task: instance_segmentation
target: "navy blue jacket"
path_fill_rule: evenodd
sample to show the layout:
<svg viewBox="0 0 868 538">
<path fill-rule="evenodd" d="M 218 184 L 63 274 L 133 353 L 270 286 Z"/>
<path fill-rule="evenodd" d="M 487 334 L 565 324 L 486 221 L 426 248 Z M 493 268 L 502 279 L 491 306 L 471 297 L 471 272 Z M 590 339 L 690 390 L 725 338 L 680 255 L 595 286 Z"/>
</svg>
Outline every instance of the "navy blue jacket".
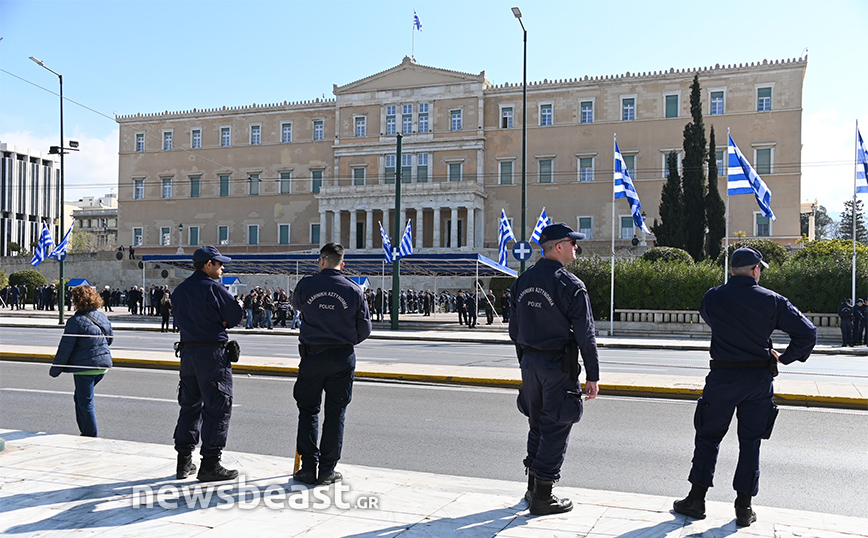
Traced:
<svg viewBox="0 0 868 538">
<path fill-rule="evenodd" d="M 98 310 L 90 310 L 77 312 L 67 320 L 63 336 L 59 344 L 50 373 L 53 378 L 63 372 L 73 372 L 91 369 L 98 369 L 111 368 L 112 361 L 109 347 L 113 341 L 111 324 L 105 314 Z M 85 315 L 85 313 L 94 319 L 106 331 L 107 338 L 99 327 Z M 65 365 L 75 366 L 72 368 L 64 368 Z M 80 336 L 66 336 L 68 335 L 82 335 Z"/>
<path fill-rule="evenodd" d="M 784 364 L 807 360 L 817 341 L 817 329 L 788 299 L 766 288 L 759 286 L 754 278 L 744 275 L 733 275 L 727 284 L 710 289 L 703 298 L 700 313 L 712 330 L 710 354 L 712 359 L 727 361 L 753 361 L 770 359 L 770 336 L 776 328 L 790 335 L 790 344 L 778 359 Z"/>
<path fill-rule="evenodd" d="M 543 258 L 516 279 L 510 291 L 511 311 L 509 323 L 510 338 L 523 348 L 560 352 L 571 338 L 575 340 L 581 353 L 588 381 L 599 381 L 598 353 L 595 336 L 595 326 L 592 310 L 584 283 L 557 261 Z"/>
<path fill-rule="evenodd" d="M 181 342 L 203 342 L 228 341 L 227 329 L 236 326 L 243 318 L 243 311 L 221 282 L 213 279 L 202 271 L 196 271 L 179 285 L 171 295 L 171 299 L 175 323 L 179 329 Z"/>
<path fill-rule="evenodd" d="M 363 341 L 371 334 L 372 326 L 368 305 L 360 287 L 345 277 L 342 271 L 334 269 L 323 269 L 320 273 L 303 278 L 298 284 L 292 298 L 293 307 L 301 312 L 300 342 L 310 345 L 355 345 Z"/>
</svg>

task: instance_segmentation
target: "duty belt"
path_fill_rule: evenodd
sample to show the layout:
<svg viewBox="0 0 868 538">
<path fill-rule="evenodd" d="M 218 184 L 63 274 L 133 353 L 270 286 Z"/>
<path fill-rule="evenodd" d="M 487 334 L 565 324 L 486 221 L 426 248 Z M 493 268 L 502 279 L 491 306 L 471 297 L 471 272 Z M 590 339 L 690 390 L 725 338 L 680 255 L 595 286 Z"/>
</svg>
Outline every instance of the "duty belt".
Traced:
<svg viewBox="0 0 868 538">
<path fill-rule="evenodd" d="M 185 347 L 219 347 L 226 348 L 228 344 L 228 341 L 185 341 L 181 342 L 175 342 L 174 345 L 175 356 L 178 357 L 180 356 L 180 351 Z"/>
<path fill-rule="evenodd" d="M 353 346 L 349 344 L 327 344 L 315 345 L 305 344 L 306 348 L 310 351 L 317 352 L 326 350 L 339 349 L 353 348 Z"/>
<path fill-rule="evenodd" d="M 558 355 L 563 353 L 563 350 L 543 350 L 530 347 L 526 346 L 522 346 L 522 352 L 525 354 L 547 354 Z"/>
<path fill-rule="evenodd" d="M 710 370 L 725 369 L 769 369 L 769 360 L 741 361 L 733 361 L 713 360 L 710 360 Z"/>
</svg>

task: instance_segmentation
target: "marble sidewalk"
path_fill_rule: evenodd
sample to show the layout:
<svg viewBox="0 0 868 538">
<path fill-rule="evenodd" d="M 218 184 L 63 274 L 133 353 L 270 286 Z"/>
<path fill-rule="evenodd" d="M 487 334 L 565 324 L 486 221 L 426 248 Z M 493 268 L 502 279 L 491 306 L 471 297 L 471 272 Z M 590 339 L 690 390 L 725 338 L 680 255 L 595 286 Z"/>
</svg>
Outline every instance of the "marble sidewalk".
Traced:
<svg viewBox="0 0 868 538">
<path fill-rule="evenodd" d="M 574 500 L 574 511 L 558 516 L 532 517 L 523 498 L 525 483 L 429 474 L 340 464 L 345 480 L 332 486 L 313 488 L 294 482 L 290 477 L 292 461 L 281 457 L 226 452 L 223 461 L 242 472 L 240 480 L 203 486 L 194 479 L 174 479 L 174 452 L 171 446 L 0 429 L 7 448 L 0 453 L 0 533 L 11 536 L 162 536 L 403 537 L 437 537 L 441 536 L 537 538 L 541 537 L 626 538 L 718 538 L 732 535 L 777 538 L 843 538 L 868 537 L 868 519 L 755 506 L 759 521 L 748 528 L 736 528 L 731 504 L 709 502 L 705 521 L 693 520 L 669 511 L 674 498 L 574 488 L 556 488 L 556 493 Z"/>
</svg>

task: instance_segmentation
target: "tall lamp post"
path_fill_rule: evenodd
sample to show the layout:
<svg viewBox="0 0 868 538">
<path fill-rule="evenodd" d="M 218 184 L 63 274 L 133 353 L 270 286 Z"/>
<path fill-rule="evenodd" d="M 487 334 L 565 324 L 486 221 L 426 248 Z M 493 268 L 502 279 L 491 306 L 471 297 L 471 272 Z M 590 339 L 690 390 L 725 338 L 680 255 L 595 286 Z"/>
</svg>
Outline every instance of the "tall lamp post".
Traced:
<svg viewBox="0 0 868 538">
<path fill-rule="evenodd" d="M 526 232 L 527 226 L 526 220 L 527 202 L 527 176 L 526 172 L 527 158 L 527 81 L 527 31 L 523 24 L 521 10 L 517 7 L 513 7 L 512 11 L 514 15 L 518 20 L 523 30 L 524 51 L 523 56 L 523 84 L 522 107 L 522 166 L 521 179 L 522 183 L 521 206 L 521 231 L 520 236 L 523 243 L 527 238 Z M 524 272 L 526 267 L 526 261 L 521 259 L 520 266 L 520 272 Z"/>
<path fill-rule="evenodd" d="M 178 229 L 179 233 L 179 238 L 178 245 L 177 254 L 184 254 L 183 247 L 183 224 L 179 223 Z"/>
</svg>

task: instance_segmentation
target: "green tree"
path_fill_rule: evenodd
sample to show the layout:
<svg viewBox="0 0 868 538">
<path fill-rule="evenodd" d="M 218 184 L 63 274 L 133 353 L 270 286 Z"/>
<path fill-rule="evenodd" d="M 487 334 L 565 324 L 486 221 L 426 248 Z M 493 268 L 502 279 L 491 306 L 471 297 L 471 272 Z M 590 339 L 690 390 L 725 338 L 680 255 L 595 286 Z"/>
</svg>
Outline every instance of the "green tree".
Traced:
<svg viewBox="0 0 868 538">
<path fill-rule="evenodd" d="M 10 285 L 17 285 L 24 284 L 27 289 L 27 302 L 31 301 L 33 296 L 33 290 L 40 285 L 48 283 L 43 275 L 37 271 L 33 270 L 23 270 L 11 274 L 8 279 Z"/>
<path fill-rule="evenodd" d="M 841 218 L 838 230 L 838 238 L 852 241 L 853 237 L 853 200 L 844 201 L 845 209 L 840 215 Z M 868 229 L 865 224 L 865 219 L 862 200 L 857 199 L 855 213 L 856 221 L 856 241 L 864 244 L 868 242 Z"/>
<path fill-rule="evenodd" d="M 8 283 L 8 279 L 6 274 L 1 268 L 0 270 L 0 288 L 4 288 L 7 284 Z"/>
<path fill-rule="evenodd" d="M 834 221 L 828 214 L 826 208 L 819 204 L 813 214 L 815 218 L 815 239 L 831 239 L 831 227 Z M 800 218 L 801 234 L 807 237 L 811 213 L 801 213 Z"/>
<path fill-rule="evenodd" d="M 701 90 L 697 74 L 691 86 L 690 105 L 692 121 L 685 125 L 683 132 L 683 147 L 685 151 L 683 165 L 683 201 L 684 247 L 696 261 L 706 258 L 704 245 L 705 241 L 706 213 L 706 185 L 704 168 L 706 160 L 707 144 L 702 113 Z"/>
<path fill-rule="evenodd" d="M 718 187 L 718 172 L 716 156 L 716 148 L 714 126 L 710 127 L 708 161 L 708 189 L 705 199 L 705 207 L 708 231 L 707 246 L 707 257 L 713 260 L 717 259 L 721 251 L 726 228 L 725 213 L 725 205 L 720 195 Z"/>
<path fill-rule="evenodd" d="M 677 167 L 677 156 L 675 152 L 671 152 L 667 158 L 668 178 L 662 189 L 659 210 L 661 221 L 658 225 L 656 217 L 651 228 L 656 238 L 657 246 L 666 246 L 684 249 L 682 217 L 683 219 L 681 180 Z"/>
</svg>

